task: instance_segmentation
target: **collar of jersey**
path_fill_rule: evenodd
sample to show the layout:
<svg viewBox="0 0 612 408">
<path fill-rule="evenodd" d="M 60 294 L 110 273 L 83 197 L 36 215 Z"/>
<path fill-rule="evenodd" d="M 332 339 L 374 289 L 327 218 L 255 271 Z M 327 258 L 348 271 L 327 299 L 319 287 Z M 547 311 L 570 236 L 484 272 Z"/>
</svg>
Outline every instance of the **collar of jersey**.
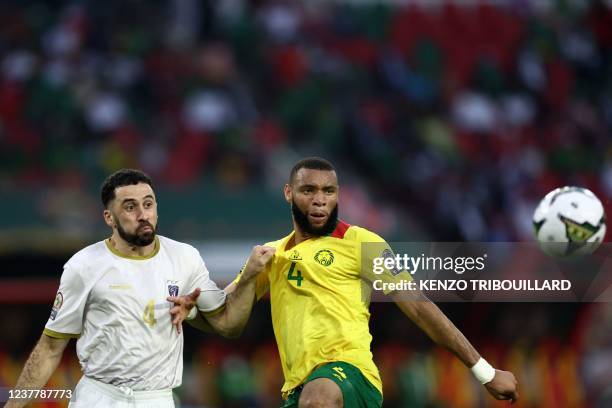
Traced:
<svg viewBox="0 0 612 408">
<path fill-rule="evenodd" d="M 305 245 L 309 245 L 310 243 L 323 238 L 329 237 L 329 235 L 325 235 L 323 236 L 317 236 L 309 238 L 293 246 L 289 251 L 292 250 L 299 246 Z M 289 235 L 284 238 L 284 241 L 280 247 L 284 252 L 288 251 L 286 248 L 289 241 L 295 234 L 295 231 L 292 231 Z"/>
<path fill-rule="evenodd" d="M 145 256 L 133 255 L 127 255 L 122 253 L 118 251 L 114 248 L 110 242 L 110 238 L 106 239 L 105 243 L 107 247 L 113 254 L 122 258 L 134 260 L 146 260 L 151 258 L 155 256 L 159 252 L 160 246 L 159 239 L 156 235 L 155 240 L 155 244 L 154 249 L 151 254 Z"/>
</svg>

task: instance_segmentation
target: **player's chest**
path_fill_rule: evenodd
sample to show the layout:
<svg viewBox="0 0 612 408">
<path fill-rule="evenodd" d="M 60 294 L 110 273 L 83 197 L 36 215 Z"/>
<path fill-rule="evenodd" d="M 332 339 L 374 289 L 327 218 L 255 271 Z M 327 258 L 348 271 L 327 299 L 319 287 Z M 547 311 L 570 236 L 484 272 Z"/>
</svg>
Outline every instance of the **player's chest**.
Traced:
<svg viewBox="0 0 612 408">
<path fill-rule="evenodd" d="M 298 246 L 287 251 L 277 254 L 274 260 L 273 271 L 270 282 L 272 291 L 276 289 L 282 290 L 286 288 L 307 291 L 322 287 L 340 289 L 355 282 L 359 277 L 358 264 L 352 246 L 333 246 L 319 245 L 306 247 Z"/>
<path fill-rule="evenodd" d="M 184 289 L 187 283 L 185 279 L 170 262 L 161 261 L 140 264 L 118 263 L 111 265 L 104 270 L 90 292 L 90 300 L 99 303 L 122 304 L 145 303 L 152 302 L 156 303 L 164 301 L 168 295 L 184 295 Z"/>
</svg>

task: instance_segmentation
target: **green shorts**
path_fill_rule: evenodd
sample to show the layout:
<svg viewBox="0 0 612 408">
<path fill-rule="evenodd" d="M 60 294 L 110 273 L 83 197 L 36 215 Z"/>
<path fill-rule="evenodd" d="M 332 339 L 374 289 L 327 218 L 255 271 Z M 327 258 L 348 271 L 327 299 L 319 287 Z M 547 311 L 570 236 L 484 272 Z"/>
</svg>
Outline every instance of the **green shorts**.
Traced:
<svg viewBox="0 0 612 408">
<path fill-rule="evenodd" d="M 320 366 L 312 372 L 300 386 L 296 387 L 282 406 L 282 408 L 297 408 L 303 387 L 308 382 L 318 378 L 328 378 L 335 382 L 340 388 L 343 395 L 344 405 L 345 408 L 380 408 L 382 405 L 382 396 L 378 389 L 368 381 L 358 368 L 345 362 L 331 362 Z"/>
</svg>

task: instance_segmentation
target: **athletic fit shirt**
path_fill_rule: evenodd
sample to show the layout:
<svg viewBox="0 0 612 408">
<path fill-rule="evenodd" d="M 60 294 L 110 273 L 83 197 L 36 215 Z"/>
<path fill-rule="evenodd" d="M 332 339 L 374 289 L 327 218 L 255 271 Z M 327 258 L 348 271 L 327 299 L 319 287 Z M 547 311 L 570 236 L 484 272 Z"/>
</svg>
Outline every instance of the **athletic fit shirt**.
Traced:
<svg viewBox="0 0 612 408">
<path fill-rule="evenodd" d="M 273 325 L 285 380 L 282 390 L 284 397 L 291 390 L 301 384 L 314 369 L 327 362 L 342 361 L 358 367 L 365 377 L 382 393 L 382 383 L 370 349 L 372 337 L 369 331 L 369 302 L 372 289 L 371 280 L 377 278 L 372 273 L 372 255 L 362 251 L 370 245 L 374 245 L 378 256 L 383 256 L 390 247 L 380 236 L 363 228 L 338 221 L 335 231 L 328 236 L 310 238 L 286 250 L 287 243 L 294 236 L 293 232 L 280 240 L 265 244 L 276 248 L 275 256 L 262 273 L 257 278 L 256 289 L 258 299 L 269 290 Z M 392 282 L 412 279 L 408 272 L 402 272 L 396 275 L 389 274 L 381 275 L 381 279 Z M 240 276 L 234 282 L 239 282 Z"/>
<path fill-rule="evenodd" d="M 204 313 L 214 313 L 221 310 L 225 303 L 225 293 L 210 279 L 208 271 L 198 251 L 191 246 L 158 235 L 153 253 L 145 257 L 121 255 L 113 248 L 108 240 L 91 245 L 76 253 L 65 265 L 52 311 L 44 331 L 49 337 L 62 338 L 77 337 L 77 353 L 84 375 L 107 384 L 129 387 L 136 391 L 169 389 L 180 386 L 182 377 L 183 334 L 179 335 L 171 322 L 169 311 L 171 303 L 165 300 L 168 295 L 186 295 L 198 287 L 202 290 L 197 307 Z"/>
</svg>

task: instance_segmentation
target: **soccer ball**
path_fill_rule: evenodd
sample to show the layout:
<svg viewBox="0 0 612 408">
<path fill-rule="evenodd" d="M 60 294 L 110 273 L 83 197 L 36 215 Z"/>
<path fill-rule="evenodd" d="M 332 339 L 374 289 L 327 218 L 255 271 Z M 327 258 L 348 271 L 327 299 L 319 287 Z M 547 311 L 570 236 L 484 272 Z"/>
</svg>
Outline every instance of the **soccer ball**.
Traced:
<svg viewBox="0 0 612 408">
<path fill-rule="evenodd" d="M 533 217 L 533 221 L 535 236 L 543 251 L 552 256 L 561 257 L 590 254 L 598 248 L 604 238 L 606 230 L 604 208 L 599 199 L 590 190 L 580 187 L 566 186 L 552 191 L 545 196 L 536 208 Z"/>
</svg>

